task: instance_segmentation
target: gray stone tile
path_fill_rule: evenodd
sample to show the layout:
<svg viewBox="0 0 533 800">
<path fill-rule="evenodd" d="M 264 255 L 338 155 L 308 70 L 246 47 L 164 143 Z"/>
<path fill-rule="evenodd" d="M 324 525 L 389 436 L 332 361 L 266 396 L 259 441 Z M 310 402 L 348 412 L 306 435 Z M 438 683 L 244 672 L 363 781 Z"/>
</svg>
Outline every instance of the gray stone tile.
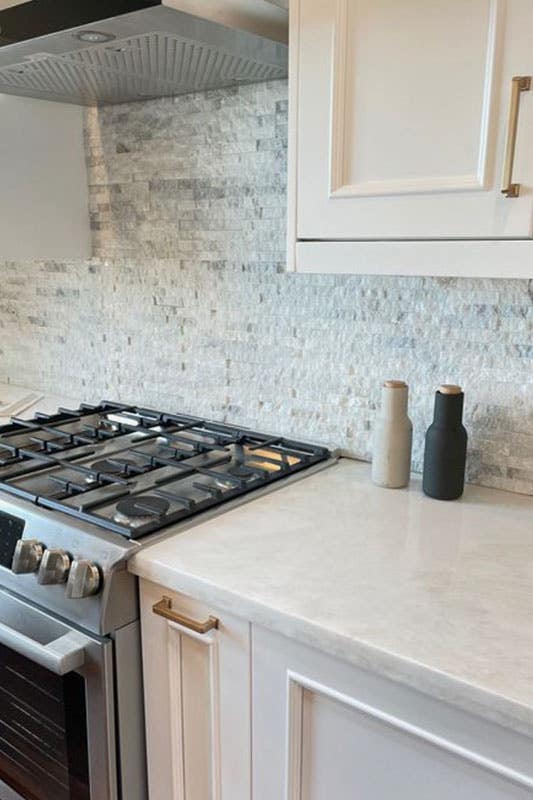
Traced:
<svg viewBox="0 0 533 800">
<path fill-rule="evenodd" d="M 460 382 L 466 391 L 465 420 L 470 433 L 469 479 L 476 483 L 533 494 L 533 281 L 314 275 L 285 274 L 287 88 L 284 80 L 265 84 L 87 111 L 85 125 L 94 257 L 90 262 L 2 263 L 0 291 L 0 379 L 33 384 L 96 401 L 108 397 L 218 418 L 331 444 L 358 458 L 370 458 L 372 430 L 383 378 L 404 378 L 411 385 L 411 414 L 415 427 L 414 465 L 421 470 L 424 432 L 431 419 L 434 391 L 441 382 Z"/>
</svg>

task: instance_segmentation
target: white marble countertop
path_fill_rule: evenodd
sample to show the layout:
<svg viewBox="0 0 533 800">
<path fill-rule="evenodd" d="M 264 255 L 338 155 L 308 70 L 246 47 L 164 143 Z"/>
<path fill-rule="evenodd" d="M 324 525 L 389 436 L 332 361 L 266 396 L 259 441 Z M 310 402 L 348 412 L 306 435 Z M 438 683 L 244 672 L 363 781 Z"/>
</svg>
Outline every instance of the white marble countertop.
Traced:
<svg viewBox="0 0 533 800">
<path fill-rule="evenodd" d="M 77 408 L 80 402 L 65 395 L 53 395 L 34 388 L 0 382 L 0 424 L 8 424 L 13 416 L 28 420 L 37 412 L 52 414 L 56 413 L 59 407 Z"/>
<path fill-rule="evenodd" d="M 133 559 L 131 569 L 139 575 L 230 612 L 469 710 L 533 735 L 533 498 L 468 485 L 463 499 L 450 503 L 429 500 L 421 492 L 419 480 L 414 480 L 409 490 L 383 490 L 370 483 L 370 466 L 345 459 L 331 467 L 146 548 Z"/>
</svg>

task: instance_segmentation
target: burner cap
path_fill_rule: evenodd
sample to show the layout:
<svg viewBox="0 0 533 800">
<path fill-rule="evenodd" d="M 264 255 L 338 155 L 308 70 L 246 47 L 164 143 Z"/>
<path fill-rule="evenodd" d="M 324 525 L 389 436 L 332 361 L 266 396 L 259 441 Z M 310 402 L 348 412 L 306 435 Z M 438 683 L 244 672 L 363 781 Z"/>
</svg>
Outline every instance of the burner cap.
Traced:
<svg viewBox="0 0 533 800">
<path fill-rule="evenodd" d="M 108 459 L 105 459 L 94 462 L 90 468 L 96 472 L 104 472 L 108 474 L 123 474 L 125 466 L 135 466 L 135 462 L 126 460 L 116 461 L 112 461 Z"/>
<path fill-rule="evenodd" d="M 227 470 L 228 474 L 240 478 L 252 478 L 257 477 L 257 473 L 252 469 L 244 464 L 235 464 Z"/>
<path fill-rule="evenodd" d="M 165 515 L 170 506 L 170 502 L 163 498 L 147 495 L 128 496 L 117 503 L 116 510 L 121 514 L 129 518 L 148 517 L 161 517 Z"/>
<path fill-rule="evenodd" d="M 259 477 L 257 470 L 253 469 L 242 463 L 234 463 L 221 471 L 216 479 L 216 484 L 223 489 L 235 489 L 235 481 L 232 481 L 231 478 L 236 478 L 248 485 Z"/>
</svg>

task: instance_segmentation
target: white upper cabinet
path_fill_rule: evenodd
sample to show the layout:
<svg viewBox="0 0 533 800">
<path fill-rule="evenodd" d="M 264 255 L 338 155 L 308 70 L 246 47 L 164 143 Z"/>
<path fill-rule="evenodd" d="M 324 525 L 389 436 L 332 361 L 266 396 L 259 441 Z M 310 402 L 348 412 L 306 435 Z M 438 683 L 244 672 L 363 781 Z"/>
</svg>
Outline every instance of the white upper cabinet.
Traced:
<svg viewBox="0 0 533 800">
<path fill-rule="evenodd" d="M 292 7 L 291 145 L 292 163 L 290 255 L 301 269 L 340 271 L 519 276 L 533 276 L 533 91 L 526 91 L 533 68 L 533 3 L 529 0 L 445 0 L 297 0 Z M 520 185 L 506 194 L 502 192 L 512 182 Z"/>
<path fill-rule="evenodd" d="M 83 135 L 83 110 L 76 106 L 25 98 L 0 95 L 0 260 L 63 259 L 87 258 L 91 251 L 88 203 L 88 194 Z"/>
</svg>

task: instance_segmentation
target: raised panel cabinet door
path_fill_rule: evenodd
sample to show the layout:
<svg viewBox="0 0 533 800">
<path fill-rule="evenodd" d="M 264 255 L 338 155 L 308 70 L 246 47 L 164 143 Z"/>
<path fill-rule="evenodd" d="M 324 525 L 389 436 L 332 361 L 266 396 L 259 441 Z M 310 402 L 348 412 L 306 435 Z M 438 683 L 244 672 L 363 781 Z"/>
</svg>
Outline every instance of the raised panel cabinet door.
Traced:
<svg viewBox="0 0 533 800">
<path fill-rule="evenodd" d="M 527 800 L 533 796 L 532 740 L 447 705 L 413 690 L 254 626 L 253 637 L 253 799 L 258 800 L 402 800 Z"/>
<path fill-rule="evenodd" d="M 529 800 L 532 790 L 518 786 L 456 754 L 441 748 L 401 727 L 399 721 L 376 717 L 361 708 L 352 697 L 337 697 L 329 686 L 302 688 L 300 714 L 297 725 L 302 737 L 301 754 L 297 764 L 302 776 L 297 798 L 303 800 L 325 800 L 330 797 L 340 800 L 385 800 L 425 800 L 429 797 L 433 800 Z"/>
<path fill-rule="evenodd" d="M 527 92 L 528 80 L 517 85 L 512 78 L 533 76 L 533 2 L 527 0 L 383 0 L 301 0 L 293 15 L 297 78 L 292 81 L 292 100 L 296 106 L 297 148 L 297 240 L 491 239 L 528 238 L 533 234 L 533 87 Z M 517 113 L 512 181 L 520 184 L 518 196 L 509 197 L 501 192 L 507 181 L 504 168 L 513 91 Z"/>
<path fill-rule="evenodd" d="M 141 609 L 146 729 L 150 800 L 250 800 L 251 754 L 249 624 L 224 613 L 219 613 L 181 594 L 169 591 L 147 581 L 141 581 Z M 218 628 L 201 633 L 154 613 L 153 609 L 164 597 L 170 598 L 173 611 L 200 623 L 214 616 L 219 621 Z"/>
</svg>

